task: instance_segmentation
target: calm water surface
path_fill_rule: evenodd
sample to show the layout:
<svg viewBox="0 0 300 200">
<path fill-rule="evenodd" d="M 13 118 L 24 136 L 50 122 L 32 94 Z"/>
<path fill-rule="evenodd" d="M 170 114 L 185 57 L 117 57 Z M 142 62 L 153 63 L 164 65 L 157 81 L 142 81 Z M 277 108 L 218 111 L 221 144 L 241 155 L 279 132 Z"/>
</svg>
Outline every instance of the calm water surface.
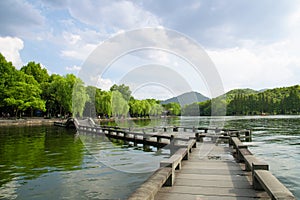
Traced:
<svg viewBox="0 0 300 200">
<path fill-rule="evenodd" d="M 151 171 L 156 169 L 160 160 L 168 156 L 168 152 L 160 151 L 150 147 L 135 146 L 121 141 L 110 141 L 105 137 L 89 134 L 76 135 L 71 131 L 51 126 L 41 126 L 39 127 L 5 127 L 0 129 L 0 199 L 124 199 L 151 175 Z M 120 126 L 129 126 L 133 125 L 140 126 L 175 125 L 190 126 L 207 126 L 225 120 L 224 126 L 228 128 L 253 129 L 253 140 L 251 144 L 251 151 L 260 158 L 269 163 L 271 171 L 300 199 L 300 116 L 257 116 L 255 117 L 187 117 L 153 120 L 143 120 L 138 122 L 128 121 L 116 122 Z"/>
</svg>

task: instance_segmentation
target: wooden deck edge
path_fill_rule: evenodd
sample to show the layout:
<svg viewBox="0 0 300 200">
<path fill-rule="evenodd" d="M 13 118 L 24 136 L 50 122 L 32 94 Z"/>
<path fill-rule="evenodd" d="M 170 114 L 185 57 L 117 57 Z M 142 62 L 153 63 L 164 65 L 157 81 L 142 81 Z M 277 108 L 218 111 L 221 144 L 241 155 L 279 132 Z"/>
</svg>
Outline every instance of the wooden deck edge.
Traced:
<svg viewBox="0 0 300 200">
<path fill-rule="evenodd" d="M 182 160 L 188 159 L 189 147 L 186 148 L 181 148 L 179 149 L 169 158 L 160 162 L 160 167 L 162 167 L 158 170 L 144 183 L 127 199 L 132 200 L 152 200 L 156 197 L 155 196 L 161 187 L 166 186 L 171 186 L 174 184 L 175 178 L 175 170 L 180 170 L 181 168 L 181 164 Z M 191 147 L 189 148 L 192 148 L 193 144 L 193 142 L 190 143 Z"/>
<path fill-rule="evenodd" d="M 254 175 L 253 185 L 255 189 L 264 189 L 270 196 L 273 199 L 279 200 L 280 199 L 288 200 L 292 200 L 296 199 L 294 195 L 269 171 L 265 170 L 254 170 Z"/>
<path fill-rule="evenodd" d="M 172 173 L 172 168 L 160 168 L 144 183 L 133 193 L 129 196 L 128 200 L 153 200 L 155 196 L 159 190 L 165 183 L 168 180 Z"/>
<path fill-rule="evenodd" d="M 239 163 L 241 161 L 245 163 L 245 171 L 252 171 L 252 185 L 254 189 L 258 190 L 262 190 L 266 191 L 271 198 L 275 200 L 279 200 L 283 199 L 292 200 L 296 199 L 289 189 L 284 186 L 269 170 L 269 165 L 266 163 L 260 160 L 256 157 L 248 150 L 247 145 L 245 145 L 236 137 L 232 137 L 230 140 L 233 146 L 236 150 L 236 158 Z"/>
</svg>

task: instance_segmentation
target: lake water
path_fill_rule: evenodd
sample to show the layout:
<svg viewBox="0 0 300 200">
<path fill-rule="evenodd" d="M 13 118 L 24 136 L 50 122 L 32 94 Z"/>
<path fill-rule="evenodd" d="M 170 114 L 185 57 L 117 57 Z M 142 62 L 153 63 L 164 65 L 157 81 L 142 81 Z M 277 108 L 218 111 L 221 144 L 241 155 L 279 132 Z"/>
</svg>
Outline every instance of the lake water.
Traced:
<svg viewBox="0 0 300 200">
<path fill-rule="evenodd" d="M 0 199 L 124 199 L 151 175 L 151 171 L 155 170 L 158 166 L 159 161 L 168 156 L 168 151 L 159 150 L 150 147 L 136 146 L 120 141 L 109 141 L 106 137 L 89 134 L 82 134 L 76 135 L 73 131 L 51 126 L 38 126 L 36 127 L 1 127 L 0 132 Z M 120 126 L 130 126 L 134 124 L 138 126 L 176 125 L 189 126 L 206 126 L 224 123 L 224 127 L 228 128 L 249 129 L 253 130 L 251 146 L 251 151 L 261 159 L 266 161 L 270 166 L 270 170 L 277 177 L 300 199 L 300 116 L 253 116 L 249 117 L 187 117 L 134 121 L 121 121 L 116 124 Z"/>
</svg>

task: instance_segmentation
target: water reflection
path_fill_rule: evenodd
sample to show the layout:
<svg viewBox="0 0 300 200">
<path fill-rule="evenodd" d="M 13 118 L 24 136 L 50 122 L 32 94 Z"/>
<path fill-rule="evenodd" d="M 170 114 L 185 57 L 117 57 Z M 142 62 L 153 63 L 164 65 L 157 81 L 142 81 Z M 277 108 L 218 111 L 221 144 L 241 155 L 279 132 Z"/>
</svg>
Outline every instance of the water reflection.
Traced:
<svg viewBox="0 0 300 200">
<path fill-rule="evenodd" d="M 145 148 L 141 145 L 135 146 L 131 143 L 107 138 L 91 134 L 82 134 L 78 136 L 63 129 L 50 126 L 42 126 L 38 127 L 8 127 L 0 129 L 0 199 L 110 199 L 124 199 L 152 174 L 150 173 L 125 173 L 126 170 L 139 169 L 148 170 L 156 164 L 154 163 L 167 156 L 169 152 L 159 151 L 152 147 Z M 248 117 L 226 117 L 225 128 L 252 129 L 253 139 L 251 150 L 255 155 L 269 163 L 271 171 L 295 194 L 296 198 L 300 198 L 300 166 L 299 162 L 300 156 L 300 116 L 252 116 Z M 217 121 L 225 118 L 211 117 L 179 117 L 175 118 L 163 118 L 133 121 L 120 120 L 114 123 L 105 122 L 105 124 L 116 125 L 122 127 L 139 126 L 137 127 L 170 125 L 183 126 L 209 126 L 211 120 Z M 109 166 L 106 161 L 114 166 Z"/>
<path fill-rule="evenodd" d="M 69 170 L 74 170 L 76 167 L 81 165 L 83 157 L 82 150 L 83 146 L 81 141 L 75 140 L 73 134 L 63 132 L 56 132 L 56 130 L 48 127 L 25 127 L 21 128 L 1 128 L 0 135 L 1 138 L 0 143 L 1 160 L 0 161 L 0 173 L 1 177 L 0 186 L 10 181 L 15 178 L 21 177 L 25 180 L 33 179 L 38 177 L 42 174 L 50 171 Z"/>
<path fill-rule="evenodd" d="M 152 164 L 158 162 L 165 156 L 164 153 L 150 147 L 147 151 L 143 153 L 143 146 L 134 146 L 123 141 L 115 140 L 108 140 L 108 138 L 91 134 L 86 134 L 76 135 L 74 131 L 68 131 L 64 129 L 50 126 L 43 126 L 39 127 L 17 127 L 2 128 L 0 131 L 0 199 L 65 199 L 112 199 L 125 198 L 152 174 L 142 172 L 146 171 L 150 171 L 153 166 L 158 167 Z M 123 172 L 133 170 L 133 168 L 138 169 L 130 172 L 136 172 L 134 173 Z M 106 164 L 107 160 L 113 167 Z"/>
</svg>

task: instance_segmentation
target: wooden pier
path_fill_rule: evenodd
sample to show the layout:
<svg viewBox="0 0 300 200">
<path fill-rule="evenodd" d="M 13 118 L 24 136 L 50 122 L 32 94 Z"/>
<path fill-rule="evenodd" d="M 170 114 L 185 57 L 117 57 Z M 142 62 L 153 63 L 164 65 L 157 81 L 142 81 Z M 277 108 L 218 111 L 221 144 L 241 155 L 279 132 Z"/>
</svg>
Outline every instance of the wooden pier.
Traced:
<svg viewBox="0 0 300 200">
<path fill-rule="evenodd" d="M 92 119 L 80 120 L 74 119 L 74 124 L 78 132 L 89 132 L 103 134 L 110 138 L 115 138 L 158 147 L 159 148 L 168 146 L 171 156 L 167 159 L 161 161 L 159 169 L 128 198 L 132 200 L 173 199 L 171 200 L 191 199 L 195 200 L 212 199 L 295 199 L 294 195 L 269 171 L 269 167 L 267 163 L 261 161 L 252 154 L 248 148 L 242 141 L 251 141 L 251 130 L 236 130 L 212 128 L 194 127 L 161 127 L 141 128 L 137 129 L 103 126 L 96 125 Z"/>
</svg>

